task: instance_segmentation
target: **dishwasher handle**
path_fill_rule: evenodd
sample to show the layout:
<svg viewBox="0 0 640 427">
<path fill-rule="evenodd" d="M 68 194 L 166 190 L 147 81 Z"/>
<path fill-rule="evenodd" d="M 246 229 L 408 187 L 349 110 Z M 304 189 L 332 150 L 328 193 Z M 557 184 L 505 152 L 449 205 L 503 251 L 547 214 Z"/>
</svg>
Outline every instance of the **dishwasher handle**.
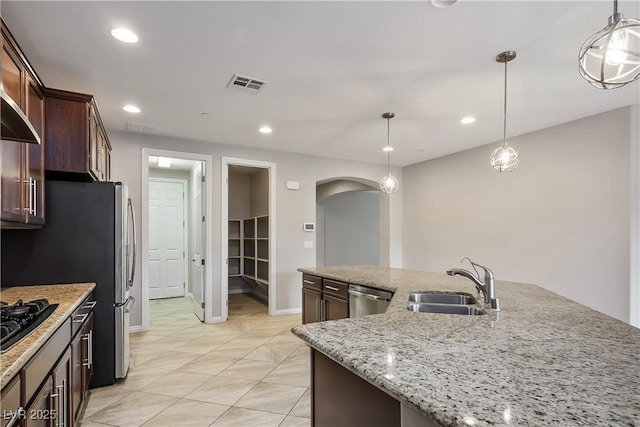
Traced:
<svg viewBox="0 0 640 427">
<path fill-rule="evenodd" d="M 387 298 L 371 294 L 364 293 L 350 289 L 348 291 L 349 294 L 357 296 L 361 296 L 369 299 L 376 300 L 381 300 L 389 302 L 391 298 Z"/>
</svg>

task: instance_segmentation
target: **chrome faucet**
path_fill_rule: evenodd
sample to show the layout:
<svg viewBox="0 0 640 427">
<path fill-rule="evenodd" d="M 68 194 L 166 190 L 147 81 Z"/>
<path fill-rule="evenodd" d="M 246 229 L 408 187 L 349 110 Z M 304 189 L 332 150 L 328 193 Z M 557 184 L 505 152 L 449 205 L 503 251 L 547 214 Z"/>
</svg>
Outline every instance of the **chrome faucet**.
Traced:
<svg viewBox="0 0 640 427">
<path fill-rule="evenodd" d="M 479 293 L 483 293 L 485 304 L 490 304 L 491 309 L 496 310 L 500 310 L 499 300 L 496 298 L 495 293 L 494 277 L 492 271 L 488 268 L 479 264 L 475 263 L 467 257 L 464 257 L 461 261 L 461 263 L 467 260 L 469 261 L 476 273 L 475 275 L 471 272 L 467 270 L 458 268 L 453 268 L 446 271 L 449 276 L 459 275 L 463 276 L 471 280 L 475 285 Z M 476 268 L 477 267 L 484 269 L 484 283 L 480 279 L 480 274 Z"/>
</svg>

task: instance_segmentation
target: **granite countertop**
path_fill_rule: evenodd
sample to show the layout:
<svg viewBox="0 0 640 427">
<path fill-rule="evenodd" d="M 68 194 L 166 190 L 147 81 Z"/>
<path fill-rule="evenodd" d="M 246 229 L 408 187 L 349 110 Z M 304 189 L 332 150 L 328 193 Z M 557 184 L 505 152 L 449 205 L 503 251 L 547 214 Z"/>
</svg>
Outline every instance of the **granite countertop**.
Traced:
<svg viewBox="0 0 640 427">
<path fill-rule="evenodd" d="M 341 267 L 299 268 L 302 273 L 396 291 L 386 313 L 358 318 L 308 324 L 295 327 L 291 330 L 311 346 L 400 401 L 429 416 L 443 426 L 525 425 L 530 426 L 555 425 L 640 426 L 640 330 L 632 326 L 534 285 L 496 281 L 496 292 L 502 311 L 479 316 L 418 313 L 405 310 L 409 292 L 418 290 L 459 291 L 475 294 L 475 288 L 471 281 L 459 276 L 371 266 L 345 266 Z"/>
<path fill-rule="evenodd" d="M 5 352 L 0 354 L 0 390 L 4 387 L 19 371 L 64 322 L 95 287 L 95 283 L 81 283 L 77 284 L 46 285 L 30 286 L 20 286 L 2 289 L 0 293 L 0 299 L 10 304 L 20 299 L 26 302 L 36 299 L 45 298 L 52 304 L 59 304 L 55 311 L 40 325 L 32 332 Z"/>
</svg>

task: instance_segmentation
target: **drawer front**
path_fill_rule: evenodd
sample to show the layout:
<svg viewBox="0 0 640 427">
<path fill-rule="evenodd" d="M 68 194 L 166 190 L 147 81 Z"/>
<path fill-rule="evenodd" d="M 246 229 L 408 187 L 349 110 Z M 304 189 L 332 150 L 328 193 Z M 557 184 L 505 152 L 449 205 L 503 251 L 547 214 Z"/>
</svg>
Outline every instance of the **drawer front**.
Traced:
<svg viewBox="0 0 640 427">
<path fill-rule="evenodd" d="M 71 316 L 71 336 L 74 337 L 78 331 L 82 328 L 84 323 L 89 316 L 96 304 L 93 294 L 90 294 L 76 309 Z"/>
<path fill-rule="evenodd" d="M 341 282 L 328 279 L 323 279 L 323 292 L 347 300 L 348 298 L 348 284 L 344 282 Z"/>
<path fill-rule="evenodd" d="M 23 397 L 28 398 L 34 395 L 42 382 L 47 376 L 59 358 L 64 352 L 71 340 L 70 332 L 71 330 L 70 326 L 71 320 L 67 319 L 63 325 L 58 329 L 32 358 L 22 370 L 23 388 Z"/>
<path fill-rule="evenodd" d="M 303 274 L 303 287 L 309 289 L 314 289 L 318 291 L 322 291 L 322 278 L 305 274 Z"/>
</svg>

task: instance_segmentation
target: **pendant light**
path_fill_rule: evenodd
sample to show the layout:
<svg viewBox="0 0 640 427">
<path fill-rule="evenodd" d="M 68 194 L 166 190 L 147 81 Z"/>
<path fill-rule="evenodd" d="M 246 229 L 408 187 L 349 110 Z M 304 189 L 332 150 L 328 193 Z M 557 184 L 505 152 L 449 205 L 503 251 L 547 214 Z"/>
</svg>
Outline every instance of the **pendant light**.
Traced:
<svg viewBox="0 0 640 427">
<path fill-rule="evenodd" d="M 398 189 L 399 185 L 398 181 L 390 172 L 390 153 L 391 149 L 390 140 L 390 119 L 394 118 L 395 114 L 391 112 L 383 113 L 381 117 L 387 120 L 387 145 L 386 149 L 387 155 L 387 174 L 380 180 L 379 185 L 381 190 L 386 193 L 390 194 L 394 192 Z"/>
<path fill-rule="evenodd" d="M 505 63 L 504 92 L 504 111 L 503 134 L 503 141 L 500 147 L 494 150 L 490 158 L 491 165 L 499 172 L 511 172 L 519 165 L 519 154 L 513 147 L 509 146 L 506 139 L 507 107 L 507 63 L 516 58 L 516 51 L 506 51 L 497 55 L 496 60 L 499 63 Z"/>
<path fill-rule="evenodd" d="M 622 14 L 618 13 L 617 0 L 614 0 L 613 15 L 609 17 L 608 25 L 587 39 L 580 50 L 579 57 L 579 71 L 582 77 L 595 87 L 601 89 L 613 89 L 623 86 L 640 78 L 640 19 L 625 19 Z"/>
</svg>

